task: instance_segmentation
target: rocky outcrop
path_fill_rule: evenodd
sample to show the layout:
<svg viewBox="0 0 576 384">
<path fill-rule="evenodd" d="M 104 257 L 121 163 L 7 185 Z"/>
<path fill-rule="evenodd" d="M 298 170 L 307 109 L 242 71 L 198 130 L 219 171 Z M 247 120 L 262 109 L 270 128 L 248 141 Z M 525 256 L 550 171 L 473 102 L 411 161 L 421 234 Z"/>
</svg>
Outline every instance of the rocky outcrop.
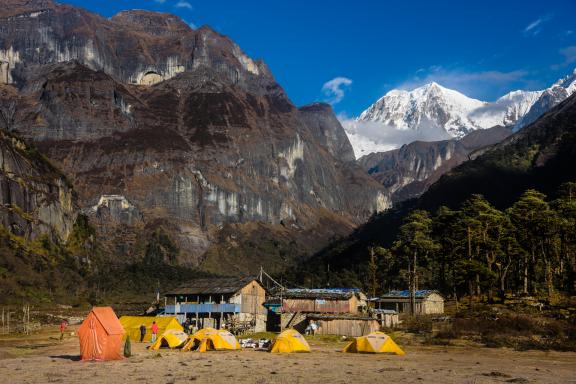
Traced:
<svg viewBox="0 0 576 384">
<path fill-rule="evenodd" d="M 0 128 L 0 224 L 15 236 L 29 240 L 33 240 L 43 235 L 52 240 L 59 242 L 66 241 L 71 233 L 77 212 L 74 202 L 72 189 L 65 177 L 51 166 L 35 149 L 27 145 L 21 140 L 6 133 Z"/>
<path fill-rule="evenodd" d="M 448 140 L 432 142 L 424 142 L 418 141 L 405 145 L 398 149 L 386 152 L 374 153 L 362 157 L 358 161 L 362 168 L 385 186 L 392 194 L 392 201 L 397 202 L 420 196 L 435 182 L 444 174 L 470 158 L 476 156 L 476 151 L 500 142 L 512 133 L 511 128 L 501 127 L 490 128 L 492 129 L 474 131 L 459 140 Z"/>
<path fill-rule="evenodd" d="M 340 123 L 334 114 L 330 105 L 323 103 L 315 103 L 300 108 L 301 116 L 304 122 L 310 129 L 316 140 L 320 143 L 336 158 L 346 162 L 353 162 L 355 158 L 353 149 L 347 136 Z"/>
<path fill-rule="evenodd" d="M 174 16 L 140 11 L 125 11 L 107 20 L 79 9 L 46 1 L 8 0 L 15 6 L 1 11 L 0 49 L 11 50 L 15 59 L 10 67 L 11 82 L 18 88 L 18 100 L 9 129 L 30 140 L 69 176 L 77 191 L 81 207 L 90 217 L 104 241 L 111 243 L 110 250 L 120 258 L 131 255 L 149 231 L 161 226 L 180 247 L 179 263 L 201 265 L 209 255 L 222 254 L 208 251 L 237 236 L 220 236 L 226 225 L 238 232 L 251 231 L 248 223 L 259 222 L 271 231 L 281 232 L 287 245 L 301 244 L 302 255 L 313 252 L 335 235 L 345 234 L 372 214 L 390 206 L 389 192 L 354 164 L 350 145 L 341 126 L 328 106 L 318 104 L 297 109 L 275 81 L 264 63 L 250 59 L 232 41 L 206 27 L 194 31 Z M 310 238 L 307 233 L 313 229 L 317 239 Z M 241 248 L 247 253 L 254 247 Z"/>
</svg>

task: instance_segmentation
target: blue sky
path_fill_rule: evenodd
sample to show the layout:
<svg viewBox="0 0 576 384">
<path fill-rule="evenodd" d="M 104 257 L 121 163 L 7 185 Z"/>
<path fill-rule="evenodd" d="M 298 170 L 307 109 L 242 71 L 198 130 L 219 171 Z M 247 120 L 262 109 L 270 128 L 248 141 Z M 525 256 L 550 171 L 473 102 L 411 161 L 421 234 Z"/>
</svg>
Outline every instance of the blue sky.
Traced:
<svg viewBox="0 0 576 384">
<path fill-rule="evenodd" d="M 192 25 L 199 26 L 206 24 L 233 39 L 250 57 L 263 59 L 296 105 L 303 105 L 317 100 L 330 101 L 338 113 L 355 116 L 389 90 L 396 87 L 411 88 L 432 80 L 476 98 L 490 101 L 513 89 L 542 89 L 576 68 L 576 0 L 474 1 L 393 1 L 359 0 L 352 1 L 194 0 L 124 0 L 106 1 L 66 0 L 62 2 L 80 6 L 108 17 L 121 10 L 135 8 L 174 13 Z"/>
</svg>

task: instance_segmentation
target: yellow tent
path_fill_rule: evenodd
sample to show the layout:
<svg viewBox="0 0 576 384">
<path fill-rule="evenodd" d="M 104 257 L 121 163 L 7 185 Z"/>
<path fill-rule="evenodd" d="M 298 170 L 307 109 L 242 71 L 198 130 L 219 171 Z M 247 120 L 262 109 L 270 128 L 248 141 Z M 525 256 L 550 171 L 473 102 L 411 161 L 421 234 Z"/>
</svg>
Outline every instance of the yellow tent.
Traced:
<svg viewBox="0 0 576 384">
<path fill-rule="evenodd" d="M 389 336 L 382 332 L 374 332 L 364 336 L 358 337 L 344 348 L 342 352 L 355 353 L 394 353 L 398 355 L 404 355 L 405 353 Z"/>
<path fill-rule="evenodd" d="M 183 346 L 186 342 L 188 338 L 188 334 L 182 331 L 178 330 L 168 330 L 159 337 L 155 343 L 150 346 L 150 350 L 156 350 L 162 347 L 166 347 L 174 349 Z"/>
<path fill-rule="evenodd" d="M 159 328 L 158 335 L 161 335 L 168 330 L 174 330 L 183 331 L 183 328 L 175 317 L 155 317 L 133 316 L 123 316 L 119 319 L 126 333 L 126 336 L 130 336 L 131 341 L 140 341 L 140 327 L 143 323 L 146 327 L 146 333 L 144 339 L 145 342 L 150 342 L 152 333 L 151 330 L 152 323 L 155 321 Z"/>
<path fill-rule="evenodd" d="M 281 333 L 275 340 L 271 346 L 270 352 L 275 353 L 285 353 L 306 352 L 310 352 L 310 347 L 308 343 L 305 339 L 300 333 L 293 329 L 288 329 Z"/>
<path fill-rule="evenodd" d="M 197 350 L 200 352 L 205 352 L 209 350 L 240 350 L 241 346 L 233 334 L 226 330 L 217 330 L 213 328 L 204 328 L 189 337 L 185 345 L 183 346 L 182 351 Z"/>
</svg>

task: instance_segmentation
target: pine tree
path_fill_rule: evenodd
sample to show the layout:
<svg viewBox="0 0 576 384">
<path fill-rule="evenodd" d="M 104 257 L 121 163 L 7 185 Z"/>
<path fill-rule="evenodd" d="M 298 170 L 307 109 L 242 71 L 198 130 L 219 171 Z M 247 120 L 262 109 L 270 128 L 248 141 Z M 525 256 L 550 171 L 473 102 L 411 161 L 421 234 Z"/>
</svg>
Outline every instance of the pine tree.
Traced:
<svg viewBox="0 0 576 384">
<path fill-rule="evenodd" d="M 404 223 L 400 228 L 398 238 L 394 245 L 395 250 L 406 257 L 408 261 L 411 313 L 415 315 L 415 298 L 417 287 L 417 282 L 418 276 L 417 269 L 419 258 L 425 258 L 437 251 L 439 247 L 436 241 L 432 237 L 432 220 L 427 211 L 421 210 L 414 210 L 405 218 Z"/>
<path fill-rule="evenodd" d="M 551 284 L 549 272 L 550 250 L 551 239 L 546 238 L 553 235 L 554 215 L 545 199 L 545 195 L 535 190 L 527 190 L 513 206 L 508 210 L 511 220 L 515 227 L 518 241 L 522 244 L 525 251 L 522 269 L 523 293 L 536 292 L 536 288 L 533 283 L 538 280 L 537 274 L 540 262 L 544 261 L 546 265 L 546 283 L 550 292 L 551 288 Z"/>
</svg>

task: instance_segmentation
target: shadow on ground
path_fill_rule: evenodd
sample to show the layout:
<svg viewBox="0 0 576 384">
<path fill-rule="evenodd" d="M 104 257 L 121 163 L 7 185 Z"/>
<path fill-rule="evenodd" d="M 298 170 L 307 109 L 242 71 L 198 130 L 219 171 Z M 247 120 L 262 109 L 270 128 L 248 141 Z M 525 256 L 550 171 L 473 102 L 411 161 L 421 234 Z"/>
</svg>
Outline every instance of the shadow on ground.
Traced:
<svg viewBox="0 0 576 384">
<path fill-rule="evenodd" d="M 50 358 L 55 359 L 61 359 L 73 361 L 80 361 L 80 356 L 78 355 L 52 355 L 54 356 L 50 356 Z"/>
</svg>

